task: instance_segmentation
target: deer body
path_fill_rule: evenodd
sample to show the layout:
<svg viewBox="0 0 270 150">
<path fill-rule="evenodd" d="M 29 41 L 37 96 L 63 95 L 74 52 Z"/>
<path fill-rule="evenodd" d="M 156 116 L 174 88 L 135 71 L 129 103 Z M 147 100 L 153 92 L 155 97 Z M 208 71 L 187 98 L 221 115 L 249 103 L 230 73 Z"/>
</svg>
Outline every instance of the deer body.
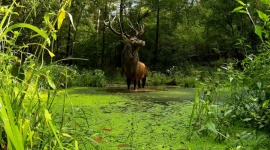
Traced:
<svg viewBox="0 0 270 150">
<path fill-rule="evenodd" d="M 132 78 L 136 71 L 137 64 L 139 60 L 138 50 L 137 52 L 137 50 L 133 50 L 133 47 L 131 45 L 127 44 L 122 52 L 121 59 L 122 67 L 124 71 L 125 76 L 128 78 Z"/>
<path fill-rule="evenodd" d="M 139 61 L 139 58 L 138 51 L 140 48 L 140 47 L 144 46 L 145 42 L 141 40 L 136 39 L 136 40 L 132 42 L 129 40 L 125 42 L 127 42 L 123 51 L 122 52 L 121 60 L 124 73 L 126 77 L 127 87 L 128 85 L 128 90 L 130 89 L 130 85 L 132 80 L 134 80 L 134 90 L 136 90 L 137 85 L 137 83 L 140 87 L 139 80 L 143 78 L 143 71 L 141 71 L 144 67 L 145 65 Z"/>
<path fill-rule="evenodd" d="M 140 72 L 140 66 L 144 66 L 139 61 L 139 57 L 138 53 L 139 49 L 145 45 L 145 41 L 139 39 L 139 38 L 144 32 L 144 26 L 141 27 L 140 31 L 136 30 L 132 24 L 130 22 L 130 28 L 134 31 L 135 35 L 132 36 L 124 32 L 120 22 L 119 20 L 120 30 L 120 32 L 116 31 L 112 26 L 112 22 L 113 22 L 115 18 L 114 19 L 109 21 L 108 23 L 104 22 L 105 24 L 105 26 L 109 27 L 113 33 L 122 37 L 125 44 L 125 46 L 122 52 L 121 57 L 122 66 L 124 73 L 126 77 L 127 86 L 128 90 L 130 89 L 130 85 L 132 80 L 134 80 L 134 90 L 138 89 L 137 88 L 137 83 L 139 86 L 139 80 L 143 78 Z"/>
<path fill-rule="evenodd" d="M 142 88 L 144 88 L 146 82 L 147 72 L 147 68 L 145 64 L 139 61 L 137 64 L 136 73 L 134 82 L 137 82 L 139 88 L 141 88 L 140 81 L 141 79 L 142 81 Z"/>
</svg>

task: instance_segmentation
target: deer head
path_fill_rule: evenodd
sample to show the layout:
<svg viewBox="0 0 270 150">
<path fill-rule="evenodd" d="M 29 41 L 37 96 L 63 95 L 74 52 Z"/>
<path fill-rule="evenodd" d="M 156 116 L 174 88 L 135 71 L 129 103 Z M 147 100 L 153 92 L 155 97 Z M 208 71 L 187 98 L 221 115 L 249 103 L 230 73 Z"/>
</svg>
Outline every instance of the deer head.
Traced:
<svg viewBox="0 0 270 150">
<path fill-rule="evenodd" d="M 112 26 L 113 23 L 116 17 L 115 16 L 112 20 L 110 16 L 109 17 L 109 21 L 107 22 L 104 21 L 104 25 L 110 29 L 113 33 L 119 36 L 121 36 L 125 44 L 128 44 L 135 47 L 141 47 L 145 45 L 145 41 L 139 39 L 139 38 L 144 32 L 144 27 L 143 25 L 141 26 L 138 24 L 137 23 L 138 29 L 135 29 L 135 28 L 129 20 L 129 26 L 132 31 L 133 35 L 127 34 L 128 33 L 124 32 L 123 27 L 122 28 L 119 18 L 118 20 L 120 31 L 116 31 Z M 139 29 L 140 31 L 137 30 Z"/>
</svg>

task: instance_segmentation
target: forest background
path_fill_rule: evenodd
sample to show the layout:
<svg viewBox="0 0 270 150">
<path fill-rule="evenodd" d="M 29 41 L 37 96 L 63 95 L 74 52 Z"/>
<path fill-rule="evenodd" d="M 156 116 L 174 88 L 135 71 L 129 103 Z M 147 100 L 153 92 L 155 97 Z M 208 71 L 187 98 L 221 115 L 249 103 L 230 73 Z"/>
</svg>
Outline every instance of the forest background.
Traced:
<svg viewBox="0 0 270 150">
<path fill-rule="evenodd" d="M 198 66 L 216 67 L 228 62 L 235 61 L 241 61 L 245 55 L 258 52 L 258 47 L 260 44 L 260 40 L 255 34 L 251 21 L 245 14 L 239 13 L 234 13 L 231 11 L 239 5 L 235 0 L 173 0 L 123 0 L 119 1 L 111 0 L 95 0 L 91 1 L 83 0 L 73 0 L 70 8 L 66 9 L 72 16 L 74 20 L 68 21 L 64 21 L 61 28 L 57 33 L 57 39 L 53 44 L 54 49 L 52 51 L 55 55 L 53 61 L 64 59 L 63 64 L 74 65 L 81 69 L 103 69 L 105 73 L 110 74 L 117 68 L 121 67 L 120 55 L 124 45 L 119 37 L 115 36 L 109 29 L 104 26 L 104 21 L 108 21 L 110 15 L 119 17 L 124 25 L 124 30 L 129 31 L 128 21 L 130 20 L 133 24 L 140 23 L 145 25 L 145 32 L 141 38 L 147 44 L 139 50 L 140 60 L 146 64 L 150 70 L 163 72 L 164 73 L 174 66 L 183 71 L 193 65 Z M 43 0 L 39 1 L 28 1 L 20 0 L 20 4 L 26 7 L 17 8 L 20 15 L 15 15 L 12 17 L 14 22 L 25 22 L 40 27 L 44 25 L 44 14 L 50 12 L 56 12 L 60 7 L 59 2 Z M 18 45 L 25 43 L 33 43 L 37 42 L 35 38 L 30 38 L 32 33 L 23 29 L 20 34 L 17 40 Z M 255 8 L 262 7 L 258 1 L 249 1 L 250 6 Z M 23 50 L 32 54 L 35 50 L 35 46 L 29 46 Z M 10 1 L 4 0 L 1 5 L 9 5 Z M 68 58 L 81 58 L 85 60 L 67 59 Z M 251 8 L 251 14 L 257 13 Z M 117 28 L 117 24 L 113 24 Z"/>
</svg>

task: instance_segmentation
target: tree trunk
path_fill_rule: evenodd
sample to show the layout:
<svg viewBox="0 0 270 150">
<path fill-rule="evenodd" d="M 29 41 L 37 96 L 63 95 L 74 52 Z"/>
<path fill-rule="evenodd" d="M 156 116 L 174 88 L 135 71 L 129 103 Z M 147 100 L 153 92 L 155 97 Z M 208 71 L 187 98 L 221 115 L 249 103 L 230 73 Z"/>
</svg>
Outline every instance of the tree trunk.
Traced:
<svg viewBox="0 0 270 150">
<path fill-rule="evenodd" d="M 76 22 L 74 22 L 75 24 L 75 29 L 73 39 L 72 48 L 71 46 L 71 51 L 72 57 L 74 52 L 75 42 L 77 37 L 77 33 L 78 27 L 82 17 L 83 10 L 84 10 L 86 5 L 84 4 L 86 3 L 82 3 L 81 7 L 79 8 L 81 8 L 80 11 L 79 16 Z M 74 60 L 72 60 L 72 64 L 74 64 Z"/>
<path fill-rule="evenodd" d="M 120 5 L 120 23 L 123 30 L 124 30 L 123 13 L 124 15 L 124 6 L 125 0 L 121 0 Z M 124 47 L 124 43 L 122 41 L 119 49 L 117 62 L 116 66 L 119 67 L 122 65 L 121 62 L 121 53 Z"/>
<path fill-rule="evenodd" d="M 106 38 L 105 37 L 106 29 L 105 25 L 103 25 L 103 29 L 101 30 L 103 30 L 102 37 L 102 47 L 101 62 L 101 69 L 104 69 L 104 61 L 105 47 Z M 107 18 L 106 15 L 107 17 L 107 1 L 105 2 L 104 11 L 104 20 L 108 19 Z"/>
<path fill-rule="evenodd" d="M 96 30 L 97 34 L 99 34 L 100 22 L 100 15 L 101 11 L 102 10 L 98 9 L 97 21 Z"/>
<path fill-rule="evenodd" d="M 154 55 L 153 62 L 155 71 L 156 70 L 158 65 L 158 59 L 159 43 L 159 30 L 160 24 L 159 26 L 160 20 L 160 7 L 159 0 L 157 0 L 157 8 L 156 23 L 156 30 L 155 45 Z"/>
<path fill-rule="evenodd" d="M 100 23 L 100 19 L 101 7 L 100 9 L 98 5 L 98 11 L 96 15 L 97 15 L 96 17 L 97 21 L 96 28 L 95 45 L 95 49 L 94 47 L 95 51 L 93 53 L 94 57 L 93 59 L 94 63 L 94 67 L 100 67 L 100 60 L 99 62 L 100 58 L 99 60 L 100 56 L 98 55 L 99 49 L 99 43 L 100 45 L 99 41 L 99 37 Z"/>
</svg>

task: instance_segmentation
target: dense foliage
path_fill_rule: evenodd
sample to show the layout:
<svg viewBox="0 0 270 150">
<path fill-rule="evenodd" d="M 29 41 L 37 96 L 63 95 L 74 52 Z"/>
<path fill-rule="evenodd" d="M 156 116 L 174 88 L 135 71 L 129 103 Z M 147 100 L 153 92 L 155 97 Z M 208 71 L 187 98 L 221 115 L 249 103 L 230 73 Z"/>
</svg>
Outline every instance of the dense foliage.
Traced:
<svg viewBox="0 0 270 150">
<path fill-rule="evenodd" d="M 121 19 L 125 30 L 129 31 L 129 19 L 134 25 L 137 22 L 145 25 L 145 33 L 141 38 L 146 41 L 146 46 L 139 50 L 140 60 L 146 64 L 151 70 L 165 73 L 166 69 L 176 66 L 180 68 L 187 68 L 191 64 L 197 64 L 209 66 L 213 66 L 211 62 L 219 60 L 226 62 L 235 59 L 241 61 L 246 54 L 257 53 L 260 40 L 256 37 L 249 19 L 242 14 L 230 12 L 237 6 L 236 0 L 222 0 L 218 1 L 212 0 L 168 0 L 164 1 L 156 0 L 121 0 L 120 2 L 115 0 L 92 1 L 80 0 L 73 0 L 70 7 L 65 10 L 74 17 L 71 21 L 63 22 L 61 30 L 58 30 L 56 25 L 50 25 L 44 30 L 53 29 L 58 31 L 53 34 L 58 37 L 52 44 L 53 48 L 52 52 L 56 55 L 52 60 L 57 61 L 62 60 L 63 63 L 70 65 L 75 65 L 79 68 L 86 68 L 101 69 L 106 71 L 120 66 L 120 54 L 123 47 L 121 40 L 114 35 L 111 31 L 105 28 L 103 22 L 109 20 L 109 15 L 116 16 Z M 11 17 L 13 23 L 20 22 L 25 22 L 42 28 L 46 23 L 43 16 L 45 14 L 46 20 L 56 17 L 53 15 L 60 7 L 59 2 L 55 0 L 51 1 L 42 0 L 38 1 L 28 1 L 22 0 L 19 4 L 25 7 L 15 8 L 19 15 L 13 14 Z M 26 30 L 21 30 L 15 44 L 32 43 L 37 42 L 37 38 L 31 38 L 31 33 Z M 27 52 L 34 53 L 35 49 L 35 45 L 30 45 L 21 49 L 22 51 Z M 264 7 L 257 1 L 249 1 L 251 8 Z M 2 6 L 10 5 L 11 1 L 2 1 Z M 88 60 L 76 59 L 66 59 L 69 58 L 83 58 Z M 252 8 L 250 14 L 256 13 Z M 48 62 L 52 59 L 45 57 Z M 118 25 L 117 23 L 114 25 L 117 30 Z M 3 12 L 5 7 L 2 7 Z"/>
<path fill-rule="evenodd" d="M 25 7 L 14 1 L 7 7 L 1 6 L 0 39 L 0 109 L 0 149 L 18 150 L 29 149 L 78 149 L 78 142 L 68 133 L 62 130 L 62 126 L 58 127 L 55 126 L 54 118 L 51 111 L 53 106 L 57 87 L 53 82 L 51 70 L 53 70 L 53 66 L 43 71 L 45 53 L 50 57 L 54 57 L 54 53 L 50 50 L 54 48 L 48 49 L 53 43 L 56 38 L 55 32 L 57 31 L 50 27 L 54 25 L 60 28 L 64 19 L 65 13 L 65 9 L 70 5 L 70 1 L 65 1 L 61 3 L 61 7 L 57 13 L 44 14 L 44 25 L 42 30 L 36 26 L 26 23 L 13 23 L 12 21 L 14 16 L 19 15 L 15 10 Z M 20 35 L 26 33 L 27 33 L 28 38 L 37 42 L 28 42 L 21 45 L 17 44 L 17 41 L 19 41 Z M 35 47 L 34 53 L 29 53 L 24 50 L 32 46 Z M 46 97 L 41 97 L 41 85 L 45 85 L 43 91 L 47 93 Z M 64 78 L 68 78 L 68 76 L 64 76 Z"/>
<path fill-rule="evenodd" d="M 199 134 L 205 134 L 205 131 L 212 131 L 218 136 L 215 138 L 221 140 L 230 139 L 233 135 L 234 143 L 230 148 L 245 149 L 250 146 L 254 149 L 264 149 L 270 146 L 267 140 L 268 136 L 259 134 L 260 131 L 264 131 L 269 132 L 270 125 L 269 120 L 270 105 L 269 104 L 269 55 L 270 57 L 269 48 L 269 15 L 266 15 L 269 13 L 270 5 L 268 1 L 263 0 L 259 1 L 265 6 L 264 9 L 256 9 L 260 24 L 255 23 L 254 18 L 258 18 L 250 13 L 250 5 L 239 0 L 238 3 L 242 5 L 236 8 L 232 11 L 234 12 L 246 14 L 253 24 L 255 32 L 262 42 L 258 54 L 253 54 L 247 55 L 245 59 L 241 62 L 242 70 L 239 70 L 236 63 L 231 63 L 224 65 L 217 71 L 215 76 L 210 77 L 203 83 L 195 98 L 192 116 L 190 120 L 190 132 L 188 138 L 192 137 L 194 131 Z M 246 127 L 251 127 L 255 130 L 253 132 L 247 131 L 240 133 L 236 133 L 232 132 L 231 127 L 237 124 L 240 124 Z M 244 144 L 243 140 L 249 140 L 249 144 Z"/>
</svg>

